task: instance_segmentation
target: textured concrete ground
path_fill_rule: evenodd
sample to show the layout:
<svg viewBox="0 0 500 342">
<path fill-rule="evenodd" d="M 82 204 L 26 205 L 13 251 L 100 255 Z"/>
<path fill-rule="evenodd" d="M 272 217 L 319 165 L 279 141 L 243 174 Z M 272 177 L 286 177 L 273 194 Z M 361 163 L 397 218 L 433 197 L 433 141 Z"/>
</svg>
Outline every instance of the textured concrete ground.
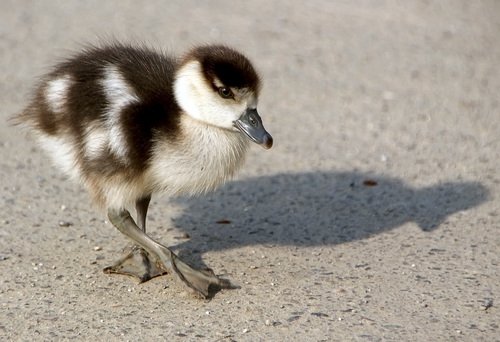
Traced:
<svg viewBox="0 0 500 342">
<path fill-rule="evenodd" d="M 500 261 L 499 207 L 500 185 L 500 4 L 496 1 L 235 1 L 1 1 L 0 9 L 0 340 L 76 340 L 281 341 L 500 341 L 499 321 Z M 154 198 L 149 229 L 156 238 L 172 246 L 194 264 L 206 264 L 242 288 L 219 292 L 210 302 L 194 298 L 168 275 L 140 285 L 127 278 L 102 274 L 101 269 L 116 259 L 127 241 L 95 210 L 79 186 L 65 180 L 31 138 L 6 123 L 6 118 L 22 109 L 37 78 L 60 57 L 78 49 L 79 44 L 113 36 L 123 40 L 145 41 L 178 53 L 199 42 L 225 42 L 242 50 L 253 60 L 265 81 L 259 109 L 276 142 L 270 152 L 253 146 L 244 171 L 214 194 L 195 199 Z"/>
</svg>

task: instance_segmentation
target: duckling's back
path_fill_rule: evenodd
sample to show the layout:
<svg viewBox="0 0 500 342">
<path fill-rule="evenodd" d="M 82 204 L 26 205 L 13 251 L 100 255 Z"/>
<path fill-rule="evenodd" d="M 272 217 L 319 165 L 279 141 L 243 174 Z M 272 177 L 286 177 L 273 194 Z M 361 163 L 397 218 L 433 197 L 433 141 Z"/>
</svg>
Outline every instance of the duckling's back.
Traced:
<svg viewBox="0 0 500 342">
<path fill-rule="evenodd" d="M 142 47 L 138 48 L 125 45 L 115 44 L 102 47 L 90 47 L 73 57 L 59 64 L 42 80 L 31 103 L 18 118 L 32 127 L 44 146 L 66 173 L 75 176 L 95 172 L 106 175 L 127 171 L 131 176 L 142 171 L 151 157 L 154 135 L 158 133 L 174 141 L 178 135 L 180 110 L 174 98 L 172 86 L 176 64 L 175 59 L 163 53 Z"/>
</svg>

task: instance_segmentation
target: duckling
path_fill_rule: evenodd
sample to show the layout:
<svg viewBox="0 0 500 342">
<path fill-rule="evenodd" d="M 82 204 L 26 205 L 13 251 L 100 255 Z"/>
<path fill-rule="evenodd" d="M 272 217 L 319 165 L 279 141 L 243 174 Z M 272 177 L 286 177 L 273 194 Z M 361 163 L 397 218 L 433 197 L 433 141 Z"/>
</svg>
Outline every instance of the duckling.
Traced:
<svg viewBox="0 0 500 342">
<path fill-rule="evenodd" d="M 105 273 L 118 273 L 136 276 L 141 282 L 165 273 L 174 275 L 201 296 L 208 297 L 215 290 L 231 287 L 230 281 L 217 277 L 212 270 L 198 270 L 190 266 L 169 249 L 146 234 L 146 217 L 152 195 L 196 195 L 210 191 L 230 179 L 242 165 L 250 141 L 269 149 L 274 141 L 264 127 L 257 110 L 261 81 L 250 61 L 242 53 L 223 45 L 206 45 L 195 47 L 179 59 L 152 48 L 115 43 L 99 46 L 91 46 L 57 65 L 40 82 L 29 105 L 17 117 L 17 121 L 27 126 L 63 172 L 83 185 L 97 205 L 106 211 L 110 222 L 136 244 L 130 253 L 113 265 L 104 269 Z M 129 209 L 136 208 L 136 221 L 131 217 Z"/>
</svg>

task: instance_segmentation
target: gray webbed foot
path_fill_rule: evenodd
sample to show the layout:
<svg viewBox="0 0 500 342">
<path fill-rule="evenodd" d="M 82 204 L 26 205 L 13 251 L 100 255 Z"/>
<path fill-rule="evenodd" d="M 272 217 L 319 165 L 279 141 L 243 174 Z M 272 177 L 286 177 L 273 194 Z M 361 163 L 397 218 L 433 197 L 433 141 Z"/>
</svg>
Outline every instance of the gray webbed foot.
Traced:
<svg viewBox="0 0 500 342">
<path fill-rule="evenodd" d="M 125 249 L 126 254 L 114 264 L 103 269 L 103 272 L 107 274 L 120 274 L 134 277 L 138 279 L 141 284 L 153 278 L 166 274 L 168 272 L 158 266 L 159 264 L 158 260 L 141 247 L 137 246 L 132 246 Z"/>
<path fill-rule="evenodd" d="M 222 289 L 226 289 L 235 288 L 228 280 L 219 278 L 210 270 L 196 270 L 183 261 L 167 247 L 157 242 L 147 235 L 134 221 L 127 210 L 109 210 L 108 215 L 110 222 L 124 234 L 140 246 L 137 252 L 132 251 L 131 255 L 127 256 L 118 262 L 118 264 L 105 269 L 105 273 L 118 273 L 136 276 L 141 280 L 145 274 L 147 278 L 153 274 L 161 275 L 159 274 L 169 273 L 174 275 L 190 288 L 198 295 L 204 298 L 210 298 L 217 292 Z M 157 268 L 155 272 L 149 272 L 147 268 L 153 266 Z"/>
</svg>

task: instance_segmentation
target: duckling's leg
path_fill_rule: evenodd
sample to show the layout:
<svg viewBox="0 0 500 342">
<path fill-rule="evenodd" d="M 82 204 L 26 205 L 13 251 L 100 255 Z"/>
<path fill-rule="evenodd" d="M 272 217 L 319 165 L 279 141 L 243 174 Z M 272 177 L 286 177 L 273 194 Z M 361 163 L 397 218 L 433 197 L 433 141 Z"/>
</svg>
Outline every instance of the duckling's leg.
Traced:
<svg viewBox="0 0 500 342">
<path fill-rule="evenodd" d="M 142 229 L 145 233 L 146 231 L 146 218 L 149 205 L 151 199 L 151 195 L 150 195 L 136 201 L 135 205 L 136 207 L 137 219 L 137 223 L 138 227 Z"/>
<path fill-rule="evenodd" d="M 103 271 L 108 274 L 122 274 L 138 278 L 141 283 L 149 280 L 153 278 L 167 273 L 165 270 L 161 269 L 158 265 L 157 259 L 150 254 L 140 246 L 135 245 L 133 246 L 127 246 L 124 250 L 128 251 L 128 253 L 114 264 L 105 268 Z M 146 196 L 136 202 L 137 222 L 138 225 L 144 233 L 146 230 L 146 218 L 148 207 L 152 196 Z"/>
<path fill-rule="evenodd" d="M 176 275 L 187 285 L 197 293 L 206 298 L 211 296 L 220 289 L 225 288 L 231 288 L 231 283 L 227 280 L 218 278 L 211 270 L 201 271 L 192 268 L 184 262 L 168 248 L 155 241 L 139 228 L 133 220 L 128 211 L 124 210 L 108 210 L 108 216 L 112 224 L 123 233 L 143 248 L 151 256 L 157 260 L 157 266 L 163 270 Z"/>
</svg>

